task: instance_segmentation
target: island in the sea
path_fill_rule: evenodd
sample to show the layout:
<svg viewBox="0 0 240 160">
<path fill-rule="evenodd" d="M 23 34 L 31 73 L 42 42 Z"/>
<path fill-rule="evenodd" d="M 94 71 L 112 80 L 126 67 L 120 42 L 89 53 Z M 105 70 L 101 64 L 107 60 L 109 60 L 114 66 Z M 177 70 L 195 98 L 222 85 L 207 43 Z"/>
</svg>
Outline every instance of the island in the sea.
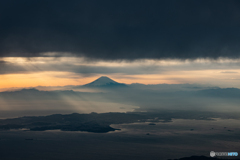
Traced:
<svg viewBox="0 0 240 160">
<path fill-rule="evenodd" d="M 64 114 L 56 114 L 45 116 L 28 116 L 16 118 L 6 119 L 0 119 L 0 131 L 2 130 L 23 129 L 31 131 L 43 131 L 50 130 L 73 131 L 83 131 L 99 133 L 106 133 L 110 131 L 120 130 L 113 128 L 109 125 L 114 124 L 118 124 L 140 122 L 146 122 L 146 125 L 156 125 L 157 122 L 161 123 L 165 123 L 172 122 L 173 118 L 183 119 L 187 119 L 212 120 L 213 117 L 219 117 L 226 118 L 227 114 L 223 114 L 211 113 L 205 114 L 202 112 L 189 112 L 185 111 L 183 112 L 179 111 L 179 112 L 162 111 L 160 112 L 137 112 L 117 113 L 119 112 L 101 113 L 79 114 L 80 113 Z M 228 115 L 232 118 L 236 118 L 236 117 Z"/>
</svg>

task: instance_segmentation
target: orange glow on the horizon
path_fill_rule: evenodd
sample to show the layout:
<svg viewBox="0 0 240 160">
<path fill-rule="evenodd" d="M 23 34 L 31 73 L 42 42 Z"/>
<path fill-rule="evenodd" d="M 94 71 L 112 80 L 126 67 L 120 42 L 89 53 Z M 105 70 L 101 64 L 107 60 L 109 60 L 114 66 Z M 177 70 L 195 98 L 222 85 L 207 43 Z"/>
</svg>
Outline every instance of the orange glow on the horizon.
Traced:
<svg viewBox="0 0 240 160">
<path fill-rule="evenodd" d="M 226 75 L 222 74 L 219 70 L 201 70 L 197 71 L 195 70 L 193 71 L 174 71 L 168 72 L 164 74 L 159 74 L 137 75 L 133 75 L 113 74 L 105 75 L 120 83 L 124 83 L 129 84 L 133 83 L 152 84 L 160 84 L 164 83 L 169 84 L 194 83 L 203 83 L 207 84 L 209 82 L 214 82 L 217 80 L 221 83 L 221 80 L 227 81 L 230 83 L 239 77 L 233 76 L 226 79 Z M 103 75 L 97 74 L 87 77 L 86 77 L 69 72 L 35 72 L 37 73 L 17 74 L 6 74 L 0 75 L 0 89 L 7 88 L 24 88 L 42 86 L 56 86 L 77 85 L 83 85 L 91 82 Z"/>
<path fill-rule="evenodd" d="M 88 83 L 95 78 L 99 78 L 97 77 L 77 77 L 71 78 L 71 73 L 67 72 L 40 72 L 38 73 L 18 74 L 8 74 L 0 75 L 0 88 L 25 88 L 29 87 L 46 86 L 57 86 L 76 85 L 82 85 Z"/>
<path fill-rule="evenodd" d="M 62 57 L 58 58 L 50 57 L 37 57 L 33 58 L 13 57 L 6 58 L 1 59 L 13 68 L 8 68 L 9 73 L 7 73 L 0 74 L 0 90 L 8 88 L 24 88 L 42 86 L 55 86 L 78 85 L 83 85 L 89 83 L 102 76 L 107 76 L 120 83 L 124 83 L 129 84 L 133 83 L 152 84 L 160 84 L 164 83 L 169 84 L 195 83 L 206 84 L 210 84 L 229 87 L 235 87 L 239 88 L 240 70 L 237 64 L 240 62 L 240 59 L 234 60 L 230 59 L 221 59 L 213 61 L 206 59 L 198 59 L 194 61 L 187 60 L 183 61 L 177 60 L 137 60 L 132 62 L 124 61 L 88 61 L 83 58 L 75 57 Z M 98 68 L 104 67 L 112 69 L 110 73 L 104 71 L 104 69 L 93 72 Z M 231 67 L 224 69 L 221 66 L 225 64 L 233 64 L 236 66 L 226 65 Z M 216 65 L 211 69 L 207 69 L 202 66 L 207 65 Z M 84 70 L 85 66 L 90 67 L 90 70 Z M 129 69 L 132 72 L 124 72 Z M 17 68 L 22 68 L 22 70 L 17 70 Z M 195 65 L 199 65 L 198 67 L 194 68 Z M 157 67 L 159 70 L 153 70 Z M 5 68 L 0 68 L 4 71 Z M 83 70 L 80 70 L 82 66 Z M 117 73 L 114 73 L 115 69 Z M 78 73 L 78 68 L 80 69 Z"/>
</svg>

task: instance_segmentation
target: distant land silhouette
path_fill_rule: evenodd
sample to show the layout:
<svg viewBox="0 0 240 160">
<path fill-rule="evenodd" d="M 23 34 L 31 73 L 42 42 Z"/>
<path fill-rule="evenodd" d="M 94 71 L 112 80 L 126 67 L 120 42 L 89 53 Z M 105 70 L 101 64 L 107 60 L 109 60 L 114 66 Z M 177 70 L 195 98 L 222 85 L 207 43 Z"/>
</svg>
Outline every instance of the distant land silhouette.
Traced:
<svg viewBox="0 0 240 160">
<path fill-rule="evenodd" d="M 96 80 L 85 85 L 63 87 L 61 90 L 41 90 L 37 88 L 25 89 L 14 91 L 10 91 L 0 92 L 0 97 L 5 101 L 0 101 L 0 106 L 5 106 L 5 110 L 16 110 L 14 111 L 23 110 L 61 110 L 72 111 L 70 112 L 61 112 L 64 113 L 71 113 L 75 112 L 79 113 L 81 109 L 83 113 L 99 112 L 97 113 L 110 112 L 145 111 L 160 109 L 177 110 L 183 110 L 219 112 L 239 112 L 240 110 L 239 103 L 240 105 L 240 89 L 234 88 L 201 87 L 193 84 L 156 84 L 152 85 L 136 84 L 129 84 L 119 83 L 105 76 L 102 76 Z M 50 113 L 45 115 L 53 114 L 53 112 Z M 55 113 L 61 113 L 60 111 Z M 25 115 L 23 114 L 19 116 Z"/>
<path fill-rule="evenodd" d="M 158 111 L 160 112 L 154 111 L 156 112 L 143 112 L 115 113 L 105 113 L 97 114 L 99 113 L 84 114 L 80 114 L 76 113 L 63 115 L 61 114 L 57 114 L 46 116 L 27 116 L 18 118 L 6 119 L 0 119 L 0 131 L 8 130 L 13 129 L 22 129 L 24 128 L 31 131 L 59 130 L 66 131 L 83 131 L 101 133 L 106 133 L 106 132 L 118 130 L 109 126 L 112 124 L 118 124 L 140 122 L 146 122 L 150 125 L 156 125 L 155 122 L 159 122 L 163 123 L 172 122 L 172 119 L 184 119 L 207 120 L 213 120 L 212 117 L 225 118 L 230 117 L 235 118 L 228 114 L 196 112 L 184 111 L 174 111 L 176 112 L 168 111 Z"/>
</svg>

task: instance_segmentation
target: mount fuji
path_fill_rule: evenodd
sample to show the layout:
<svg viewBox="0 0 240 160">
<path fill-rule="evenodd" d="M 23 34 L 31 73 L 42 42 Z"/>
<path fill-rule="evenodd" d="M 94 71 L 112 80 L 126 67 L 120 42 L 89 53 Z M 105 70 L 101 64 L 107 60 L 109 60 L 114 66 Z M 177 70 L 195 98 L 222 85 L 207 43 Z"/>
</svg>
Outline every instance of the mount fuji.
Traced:
<svg viewBox="0 0 240 160">
<path fill-rule="evenodd" d="M 105 76 L 103 76 L 99 78 L 92 82 L 82 86 L 86 87 L 126 87 L 127 85 L 123 83 L 119 83 Z"/>
</svg>

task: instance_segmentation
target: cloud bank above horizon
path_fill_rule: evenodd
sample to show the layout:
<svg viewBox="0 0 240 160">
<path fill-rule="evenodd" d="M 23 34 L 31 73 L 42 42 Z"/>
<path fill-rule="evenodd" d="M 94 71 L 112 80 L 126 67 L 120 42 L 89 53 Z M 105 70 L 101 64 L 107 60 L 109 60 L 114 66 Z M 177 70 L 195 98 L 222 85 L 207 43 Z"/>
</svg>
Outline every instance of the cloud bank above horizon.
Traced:
<svg viewBox="0 0 240 160">
<path fill-rule="evenodd" d="M 200 1 L 184 0 L 180 1 L 176 0 L 170 0 L 164 1 L 152 0 L 148 1 L 142 0 L 118 0 L 114 1 L 106 0 L 102 1 L 94 0 L 74 0 L 66 1 L 62 0 L 56 1 L 40 0 L 42 1 L 32 0 L 19 1 L 17 0 L 4 0 L 0 2 L 1 23 L 0 30 L 0 57 L 12 57 L 10 56 L 22 57 L 57 56 L 78 56 L 92 59 L 111 60 L 157 59 L 190 59 L 205 58 L 216 59 L 221 57 L 233 59 L 240 57 L 240 49 L 239 45 L 240 39 L 239 29 L 240 25 L 240 2 L 235 0 L 228 1 L 220 0 L 204 0 Z"/>
</svg>

